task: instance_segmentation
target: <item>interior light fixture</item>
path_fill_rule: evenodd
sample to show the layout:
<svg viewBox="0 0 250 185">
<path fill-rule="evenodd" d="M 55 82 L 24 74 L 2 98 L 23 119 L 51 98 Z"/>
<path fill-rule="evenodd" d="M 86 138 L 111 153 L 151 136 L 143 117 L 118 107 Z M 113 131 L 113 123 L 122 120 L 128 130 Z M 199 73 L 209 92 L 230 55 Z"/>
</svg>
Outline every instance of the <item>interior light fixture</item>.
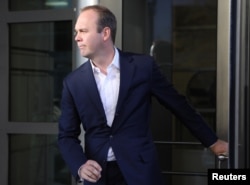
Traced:
<svg viewBox="0 0 250 185">
<path fill-rule="evenodd" d="M 46 0 L 45 4 L 46 6 L 61 7 L 68 6 L 68 2 L 65 0 Z"/>
</svg>

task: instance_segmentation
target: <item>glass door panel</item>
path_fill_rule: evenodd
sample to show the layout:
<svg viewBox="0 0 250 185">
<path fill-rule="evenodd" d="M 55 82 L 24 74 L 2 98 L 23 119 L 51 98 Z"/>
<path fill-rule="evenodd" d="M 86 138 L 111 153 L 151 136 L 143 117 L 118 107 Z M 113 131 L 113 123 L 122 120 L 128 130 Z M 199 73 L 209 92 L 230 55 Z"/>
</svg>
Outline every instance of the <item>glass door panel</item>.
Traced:
<svg viewBox="0 0 250 185">
<path fill-rule="evenodd" d="M 72 21 L 50 21 L 22 23 L 13 23 L 9 24 L 9 54 L 10 58 L 9 65 L 9 120 L 13 126 L 18 128 L 25 127 L 24 132 L 22 132 L 17 129 L 8 135 L 9 142 L 8 147 L 9 161 L 9 184 L 24 184 L 31 185 L 35 184 L 52 185 L 56 184 L 61 185 L 71 184 L 71 175 L 59 152 L 57 145 L 57 132 L 51 131 L 57 122 L 60 115 L 60 103 L 63 79 L 72 69 Z M 47 122 L 51 125 L 39 131 L 36 127 L 42 124 L 46 125 Z M 52 135 L 47 133 L 55 133 Z M 16 126 L 20 124 L 20 127 Z"/>
<path fill-rule="evenodd" d="M 9 117 L 10 121 L 21 122 L 56 122 L 60 114 L 60 104 L 62 84 L 63 78 L 71 71 L 72 65 L 72 21 L 56 21 L 54 22 L 50 22 L 20 23 L 10 24 L 10 99 L 10 110 Z"/>
<path fill-rule="evenodd" d="M 9 151 L 9 166 L 10 170 L 9 179 L 9 185 L 58 185 L 69 185 L 71 182 L 71 177 L 70 173 L 63 160 L 57 146 L 57 135 L 29 134 L 11 134 L 9 138 L 10 138 Z"/>
<path fill-rule="evenodd" d="M 202 115 L 210 126 L 215 130 L 216 126 L 216 91 L 217 25 L 217 0 L 154 0 L 148 1 L 140 0 L 136 0 L 132 3 L 128 0 L 123 0 L 123 41 L 122 50 L 149 54 L 154 57 L 162 72 L 174 85 L 179 92 L 187 97 L 190 102 Z M 207 149 L 195 138 L 191 134 L 176 117 L 160 106 L 156 100 L 153 100 L 152 120 L 151 123 L 154 139 L 159 153 L 163 176 L 168 183 L 182 185 L 187 184 L 205 184 L 207 169 L 215 167 L 215 159 L 213 154 Z"/>
</svg>

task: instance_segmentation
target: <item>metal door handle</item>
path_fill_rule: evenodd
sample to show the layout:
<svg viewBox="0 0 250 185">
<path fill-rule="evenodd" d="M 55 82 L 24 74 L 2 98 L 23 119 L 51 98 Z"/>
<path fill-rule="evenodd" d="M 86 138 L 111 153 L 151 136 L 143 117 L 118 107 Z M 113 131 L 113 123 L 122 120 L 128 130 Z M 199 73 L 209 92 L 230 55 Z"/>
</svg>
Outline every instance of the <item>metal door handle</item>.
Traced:
<svg viewBox="0 0 250 185">
<path fill-rule="evenodd" d="M 228 159 L 228 156 L 223 154 L 219 154 L 221 155 L 218 155 L 217 159 L 218 157 L 218 169 L 221 169 L 221 166 L 222 162 Z"/>
</svg>

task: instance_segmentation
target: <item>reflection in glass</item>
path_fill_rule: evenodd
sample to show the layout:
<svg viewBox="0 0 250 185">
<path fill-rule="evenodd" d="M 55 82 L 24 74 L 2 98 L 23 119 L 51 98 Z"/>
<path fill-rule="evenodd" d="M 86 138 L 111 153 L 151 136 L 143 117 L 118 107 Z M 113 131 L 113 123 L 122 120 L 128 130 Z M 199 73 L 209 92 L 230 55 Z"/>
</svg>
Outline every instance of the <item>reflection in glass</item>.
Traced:
<svg viewBox="0 0 250 185">
<path fill-rule="evenodd" d="M 11 24 L 10 27 L 10 84 L 10 113 L 9 117 L 10 121 L 27 122 L 52 122 L 56 121 L 60 115 L 60 107 L 59 103 L 61 98 L 62 82 L 63 78 L 71 71 L 72 61 L 72 28 L 71 21 L 59 21 L 57 22 L 29 23 Z"/>
<path fill-rule="evenodd" d="M 30 10 L 41 10 L 50 9 L 67 8 L 71 8 L 72 6 L 72 0 L 34 0 L 10 0 L 10 10 L 14 11 L 18 11 L 23 10 L 21 11 Z"/>
<path fill-rule="evenodd" d="M 9 164 L 10 169 L 9 182 L 10 185 L 68 185 L 71 183 L 71 176 L 60 154 L 56 143 L 57 139 L 56 135 L 23 135 L 20 134 L 16 135 L 10 135 L 9 153 L 10 161 L 9 159 L 10 166 Z"/>
</svg>

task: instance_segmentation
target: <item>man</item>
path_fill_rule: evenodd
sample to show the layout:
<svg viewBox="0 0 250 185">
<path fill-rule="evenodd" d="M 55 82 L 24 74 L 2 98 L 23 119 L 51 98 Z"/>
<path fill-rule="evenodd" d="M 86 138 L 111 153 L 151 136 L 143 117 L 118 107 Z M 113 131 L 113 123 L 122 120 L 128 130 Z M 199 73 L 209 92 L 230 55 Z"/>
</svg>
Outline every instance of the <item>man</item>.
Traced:
<svg viewBox="0 0 250 185">
<path fill-rule="evenodd" d="M 114 43 L 116 32 L 116 20 L 114 14 L 104 7 L 96 5 L 86 7 L 82 9 L 75 25 L 76 34 L 75 39 L 82 55 L 90 59 L 65 78 L 62 98 L 61 102 L 62 114 L 59 123 L 59 132 L 58 141 L 61 152 L 73 175 L 79 180 L 83 180 L 86 185 L 94 184 L 103 185 L 162 185 L 160 169 L 158 165 L 156 150 L 151 135 L 149 127 L 149 123 L 151 104 L 151 97 L 155 96 L 162 105 L 172 111 L 186 126 L 205 146 L 210 148 L 216 155 L 227 153 L 228 149 L 227 142 L 220 140 L 206 124 L 198 113 L 189 105 L 184 97 L 178 94 L 171 84 L 165 79 L 159 71 L 154 61 L 151 57 L 143 55 L 122 52 L 115 47 Z M 81 123 L 85 131 L 85 139 L 84 152 L 81 146 L 78 137 L 81 131 L 80 125 Z"/>
</svg>

